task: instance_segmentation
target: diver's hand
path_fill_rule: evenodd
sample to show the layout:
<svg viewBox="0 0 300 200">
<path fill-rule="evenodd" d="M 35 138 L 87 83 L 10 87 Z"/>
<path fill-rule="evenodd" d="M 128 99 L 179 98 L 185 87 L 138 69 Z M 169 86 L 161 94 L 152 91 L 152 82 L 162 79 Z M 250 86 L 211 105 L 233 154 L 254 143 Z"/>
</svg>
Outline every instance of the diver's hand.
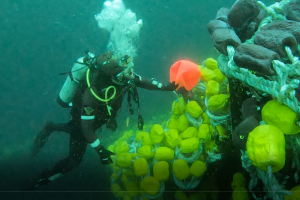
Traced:
<svg viewBox="0 0 300 200">
<path fill-rule="evenodd" d="M 106 149 L 100 144 L 96 149 L 98 153 L 102 164 L 104 165 L 108 165 L 112 163 L 113 163 L 113 162 L 110 156 L 112 155 L 116 155 L 114 153 Z"/>
<path fill-rule="evenodd" d="M 172 82 L 166 85 L 162 88 L 164 91 L 173 91 L 177 89 L 179 85 L 180 84 L 175 84 L 175 80 L 174 82 Z"/>
</svg>

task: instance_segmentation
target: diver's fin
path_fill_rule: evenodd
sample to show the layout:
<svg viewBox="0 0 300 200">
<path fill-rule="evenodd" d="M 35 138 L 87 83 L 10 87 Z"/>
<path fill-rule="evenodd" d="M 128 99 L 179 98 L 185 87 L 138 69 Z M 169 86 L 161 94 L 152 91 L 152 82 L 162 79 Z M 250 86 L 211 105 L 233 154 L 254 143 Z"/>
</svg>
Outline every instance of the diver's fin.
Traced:
<svg viewBox="0 0 300 200">
<path fill-rule="evenodd" d="M 46 123 L 43 129 L 36 137 L 33 144 L 32 150 L 32 154 L 33 156 L 37 154 L 45 144 L 47 142 L 48 138 L 52 132 L 54 130 L 52 129 L 53 123 L 49 122 L 46 122 Z"/>
<path fill-rule="evenodd" d="M 50 171 L 48 170 L 46 170 L 42 172 L 39 176 L 35 178 L 30 180 L 30 181 L 23 189 L 23 191 L 31 191 L 35 190 L 39 187 L 48 183 L 52 181 L 49 180 L 50 175 Z"/>
</svg>

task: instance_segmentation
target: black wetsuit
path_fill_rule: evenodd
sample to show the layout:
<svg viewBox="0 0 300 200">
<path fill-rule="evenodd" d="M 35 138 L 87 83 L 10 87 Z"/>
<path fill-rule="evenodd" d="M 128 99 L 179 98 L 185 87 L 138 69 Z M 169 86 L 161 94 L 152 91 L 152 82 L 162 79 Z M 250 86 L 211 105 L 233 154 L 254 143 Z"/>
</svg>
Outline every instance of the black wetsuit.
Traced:
<svg viewBox="0 0 300 200">
<path fill-rule="evenodd" d="M 169 88 L 166 86 L 159 83 L 154 79 L 149 80 L 144 80 L 139 76 L 135 74 L 132 81 L 133 85 L 128 85 L 128 80 L 123 82 L 123 84 L 117 83 L 113 81 L 112 76 L 110 76 L 99 74 L 92 85 L 94 92 L 99 96 L 104 99 L 105 89 L 110 86 L 114 86 L 116 88 L 116 92 L 115 96 L 108 104 L 111 108 L 111 116 L 108 114 L 107 105 L 103 102 L 95 98 L 88 87 L 84 85 L 78 89 L 72 103 L 73 104 L 70 113 L 71 119 L 68 123 L 60 124 L 50 124 L 47 128 L 49 135 L 54 131 L 62 131 L 70 134 L 69 147 L 69 153 L 68 157 L 60 161 L 50 170 L 46 170 L 38 176 L 27 189 L 30 190 L 34 189 L 53 180 L 75 168 L 80 164 L 84 155 L 88 144 L 93 143 L 98 138 L 95 131 L 100 128 L 105 124 L 109 125 L 109 122 L 113 121 L 121 107 L 124 96 L 128 92 L 125 88 L 130 88 L 133 86 L 144 88 L 150 90 L 157 90 L 170 91 L 175 90 Z M 114 94 L 112 88 L 108 93 L 108 97 Z M 115 126 L 111 129 L 117 128 Z M 90 118 L 87 121 L 86 118 Z"/>
</svg>

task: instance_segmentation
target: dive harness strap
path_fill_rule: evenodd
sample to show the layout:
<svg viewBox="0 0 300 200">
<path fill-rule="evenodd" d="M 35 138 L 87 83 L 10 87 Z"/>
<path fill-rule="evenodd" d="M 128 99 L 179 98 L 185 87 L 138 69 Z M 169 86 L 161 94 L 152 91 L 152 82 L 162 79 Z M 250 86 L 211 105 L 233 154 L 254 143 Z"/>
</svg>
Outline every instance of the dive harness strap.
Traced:
<svg viewBox="0 0 300 200">
<path fill-rule="evenodd" d="M 138 126 L 139 130 L 143 130 L 144 121 L 140 113 L 140 106 L 138 92 L 136 86 L 132 87 L 128 90 L 128 96 L 127 98 L 129 111 L 131 116 L 132 114 L 133 116 L 134 112 L 132 107 L 131 98 L 133 98 L 134 102 L 137 103 L 138 119 Z"/>
</svg>

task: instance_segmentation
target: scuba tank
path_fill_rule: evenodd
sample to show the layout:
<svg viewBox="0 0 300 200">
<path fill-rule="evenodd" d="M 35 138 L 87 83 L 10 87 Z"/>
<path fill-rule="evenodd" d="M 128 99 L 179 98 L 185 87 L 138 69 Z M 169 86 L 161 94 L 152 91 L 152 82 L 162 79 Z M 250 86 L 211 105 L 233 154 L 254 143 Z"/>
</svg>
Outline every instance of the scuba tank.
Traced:
<svg viewBox="0 0 300 200">
<path fill-rule="evenodd" d="M 77 60 L 74 64 L 70 72 L 68 72 L 69 75 L 64 83 L 63 87 L 62 87 L 58 96 L 57 99 L 58 104 L 63 107 L 71 107 L 74 96 L 78 88 L 82 86 L 82 85 L 86 80 L 86 74 L 88 67 L 85 61 L 85 57 L 81 57 L 77 59 Z"/>
</svg>

